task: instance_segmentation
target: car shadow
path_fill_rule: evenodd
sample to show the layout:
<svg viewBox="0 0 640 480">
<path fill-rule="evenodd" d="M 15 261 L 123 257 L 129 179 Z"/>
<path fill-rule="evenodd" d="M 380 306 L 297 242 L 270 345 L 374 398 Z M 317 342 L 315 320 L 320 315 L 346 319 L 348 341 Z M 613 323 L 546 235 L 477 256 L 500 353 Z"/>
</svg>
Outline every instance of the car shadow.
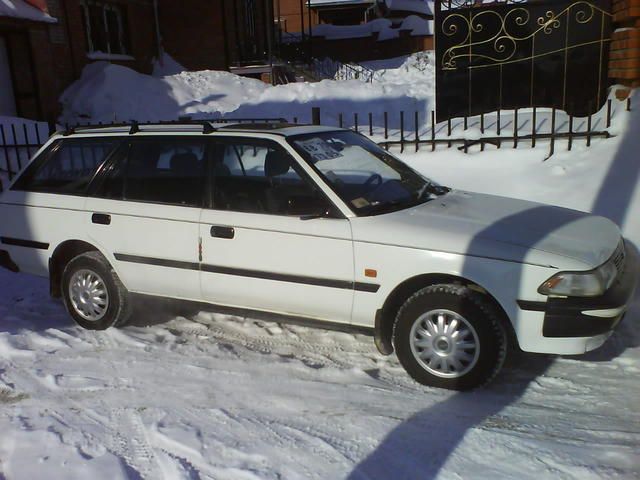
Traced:
<svg viewBox="0 0 640 480">
<path fill-rule="evenodd" d="M 433 479 L 439 476 L 452 455 L 468 433 L 483 426 L 521 398 L 530 386 L 552 366 L 556 356 L 517 353 L 490 386 L 476 391 L 455 393 L 433 406 L 413 414 L 390 432 L 372 453 L 356 466 L 348 476 L 348 480 L 395 479 Z M 624 225 L 640 175 L 640 164 L 637 160 L 637 153 L 640 149 L 640 139 L 637 133 L 640 129 L 640 115 L 636 114 L 632 119 L 592 208 L 593 212 L 607 217 L 620 226 Z M 553 207 L 539 206 L 496 222 L 478 234 L 469 244 L 467 254 L 481 244 L 484 236 L 494 237 L 513 228 L 531 232 L 529 242 L 533 246 L 552 232 L 567 225 L 566 223 L 554 223 L 552 215 L 545 215 L 545 209 L 550 214 Z M 607 344 L 596 351 L 571 358 L 578 360 L 606 362 L 618 357 L 627 349 L 640 346 L 640 339 L 637 333 L 640 322 L 640 315 L 633 309 Z M 517 299 L 524 272 L 518 271 L 514 278 L 505 279 L 505 286 L 510 289 L 509 298 Z M 460 275 L 465 278 L 472 268 L 471 262 L 467 259 Z M 628 242 L 627 247 L 637 252 L 636 246 Z M 526 251 L 520 260 L 526 259 Z"/>
</svg>

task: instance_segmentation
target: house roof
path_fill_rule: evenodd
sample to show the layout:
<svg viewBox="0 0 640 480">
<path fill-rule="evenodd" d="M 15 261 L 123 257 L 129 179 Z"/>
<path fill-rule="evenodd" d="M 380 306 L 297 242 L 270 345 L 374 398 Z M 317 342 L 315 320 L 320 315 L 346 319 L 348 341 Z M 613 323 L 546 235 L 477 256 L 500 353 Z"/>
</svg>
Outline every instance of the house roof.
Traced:
<svg viewBox="0 0 640 480">
<path fill-rule="evenodd" d="M 368 5 L 373 5 L 376 1 L 376 0 L 304 0 L 306 4 L 307 1 L 312 8 L 325 7 L 339 6 Z"/>
<path fill-rule="evenodd" d="M 57 19 L 51 16 L 47 13 L 31 5 L 23 0 L 0 0 L 0 17 L 8 17 L 27 20 L 50 23 L 57 23 Z"/>
<path fill-rule="evenodd" d="M 410 12 L 427 15 L 433 15 L 434 10 L 433 5 L 433 0 L 383 0 L 389 10 Z"/>
</svg>

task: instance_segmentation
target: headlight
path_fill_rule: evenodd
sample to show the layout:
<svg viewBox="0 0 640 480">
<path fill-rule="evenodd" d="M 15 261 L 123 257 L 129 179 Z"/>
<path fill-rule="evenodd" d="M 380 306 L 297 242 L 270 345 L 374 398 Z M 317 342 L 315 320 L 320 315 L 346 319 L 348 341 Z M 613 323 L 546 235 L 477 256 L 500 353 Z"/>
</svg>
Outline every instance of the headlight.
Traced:
<svg viewBox="0 0 640 480">
<path fill-rule="evenodd" d="M 568 296 L 589 297 L 602 295 L 607 291 L 619 273 L 613 258 L 594 270 L 582 272 L 560 272 L 550 278 L 539 287 L 538 292 L 544 295 L 553 295 Z"/>
</svg>

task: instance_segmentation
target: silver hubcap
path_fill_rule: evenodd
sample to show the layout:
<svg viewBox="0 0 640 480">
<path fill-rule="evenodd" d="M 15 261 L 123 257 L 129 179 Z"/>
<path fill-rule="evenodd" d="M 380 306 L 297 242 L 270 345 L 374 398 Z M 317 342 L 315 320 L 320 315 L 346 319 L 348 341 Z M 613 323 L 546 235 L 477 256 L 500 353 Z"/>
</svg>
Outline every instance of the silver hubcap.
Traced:
<svg viewBox="0 0 640 480">
<path fill-rule="evenodd" d="M 104 317 L 109 305 L 109 297 L 105 283 L 99 275 L 89 270 L 84 269 L 75 272 L 71 278 L 69 285 L 69 295 L 73 307 L 76 313 L 86 320 L 91 321 L 99 321 Z"/>
<path fill-rule="evenodd" d="M 413 355 L 421 366 L 435 376 L 446 378 L 458 378 L 469 372 L 477 363 L 480 352 L 480 345 L 477 333 L 473 327 L 464 317 L 450 310 L 439 309 L 426 312 L 415 321 L 410 333 L 410 344 Z"/>
</svg>

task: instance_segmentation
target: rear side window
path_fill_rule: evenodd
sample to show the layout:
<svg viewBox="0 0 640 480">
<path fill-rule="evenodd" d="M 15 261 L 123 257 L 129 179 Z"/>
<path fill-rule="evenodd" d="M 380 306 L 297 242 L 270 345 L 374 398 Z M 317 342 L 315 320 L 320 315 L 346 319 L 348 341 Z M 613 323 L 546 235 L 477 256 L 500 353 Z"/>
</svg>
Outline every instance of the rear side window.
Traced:
<svg viewBox="0 0 640 480">
<path fill-rule="evenodd" d="M 56 144 L 51 151 L 33 162 L 13 187 L 16 190 L 77 195 L 85 194 L 88 186 L 98 169 L 119 144 L 118 140 L 92 139 L 68 139 Z"/>
<path fill-rule="evenodd" d="M 193 206 L 201 206 L 203 193 L 207 145 L 206 139 L 162 139 L 131 141 L 127 156 L 113 166 L 98 193 L 102 197 L 135 201 Z"/>
</svg>

